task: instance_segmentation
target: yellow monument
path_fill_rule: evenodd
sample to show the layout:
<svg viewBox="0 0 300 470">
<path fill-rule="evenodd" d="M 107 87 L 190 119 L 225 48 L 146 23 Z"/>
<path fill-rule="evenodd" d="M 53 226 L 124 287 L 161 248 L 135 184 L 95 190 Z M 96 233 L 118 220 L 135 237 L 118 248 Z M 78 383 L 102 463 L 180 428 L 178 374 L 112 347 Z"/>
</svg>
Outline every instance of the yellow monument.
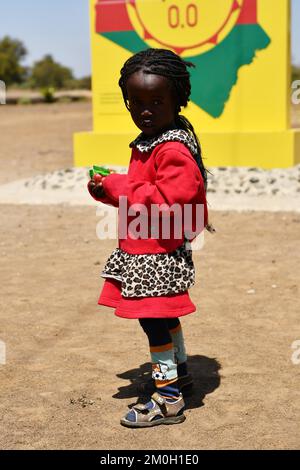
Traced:
<svg viewBox="0 0 300 470">
<path fill-rule="evenodd" d="M 264 168 L 287 167 L 300 163 L 300 129 L 290 129 L 290 109 L 291 95 L 290 72 L 290 0 L 167 0 L 91 0 L 92 75 L 93 79 L 93 108 L 94 128 L 92 132 L 79 133 L 74 136 L 75 166 L 102 164 L 127 165 L 130 157 L 129 144 L 140 132 L 132 122 L 123 102 L 121 91 L 118 86 L 119 72 L 124 62 L 133 54 L 148 47 L 171 49 L 196 65 L 191 74 L 192 88 L 191 102 L 182 112 L 192 121 L 202 145 L 206 166 L 259 166 Z"/>
</svg>

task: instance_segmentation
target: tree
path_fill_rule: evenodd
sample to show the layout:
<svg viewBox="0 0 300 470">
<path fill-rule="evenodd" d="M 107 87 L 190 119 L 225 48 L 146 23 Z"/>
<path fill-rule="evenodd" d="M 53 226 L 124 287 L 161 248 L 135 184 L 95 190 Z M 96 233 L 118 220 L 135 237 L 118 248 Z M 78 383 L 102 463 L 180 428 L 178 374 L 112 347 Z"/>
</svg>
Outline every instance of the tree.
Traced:
<svg viewBox="0 0 300 470">
<path fill-rule="evenodd" d="M 43 88 L 54 87 L 58 89 L 64 88 L 65 85 L 68 81 L 73 79 L 73 74 L 72 70 L 54 61 L 53 57 L 50 55 L 46 55 L 43 59 L 35 63 L 33 67 L 31 72 L 30 81 L 31 85 L 35 88 Z"/>
<path fill-rule="evenodd" d="M 77 79 L 70 80 L 65 83 L 65 87 L 70 90 L 79 90 L 77 89 L 84 90 L 91 90 L 91 76 L 88 76 L 84 77 Z"/>
<path fill-rule="evenodd" d="M 80 89 L 84 89 L 91 90 L 92 87 L 91 76 L 87 76 L 78 80 Z"/>
<path fill-rule="evenodd" d="M 20 64 L 27 54 L 27 51 L 23 43 L 17 39 L 13 39 L 8 36 L 4 36 L 0 41 L 0 79 L 4 81 L 7 86 L 16 83 L 20 83 L 24 80 L 26 75 L 27 69 Z"/>
</svg>

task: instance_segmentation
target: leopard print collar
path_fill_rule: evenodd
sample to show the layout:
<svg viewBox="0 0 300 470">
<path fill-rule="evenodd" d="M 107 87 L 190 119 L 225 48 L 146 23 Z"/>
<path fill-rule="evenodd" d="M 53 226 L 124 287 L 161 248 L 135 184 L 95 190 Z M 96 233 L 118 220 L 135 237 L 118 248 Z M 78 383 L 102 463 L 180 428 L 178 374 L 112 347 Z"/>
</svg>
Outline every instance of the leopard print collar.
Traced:
<svg viewBox="0 0 300 470">
<path fill-rule="evenodd" d="M 143 153 L 152 151 L 157 145 L 167 142 L 172 141 L 177 141 L 183 143 L 190 151 L 194 155 L 198 155 L 197 145 L 196 141 L 193 135 L 188 131 L 181 129 L 172 129 L 165 132 L 160 135 L 149 138 L 145 137 L 142 132 L 134 141 L 130 143 L 130 148 L 136 148 Z"/>
</svg>

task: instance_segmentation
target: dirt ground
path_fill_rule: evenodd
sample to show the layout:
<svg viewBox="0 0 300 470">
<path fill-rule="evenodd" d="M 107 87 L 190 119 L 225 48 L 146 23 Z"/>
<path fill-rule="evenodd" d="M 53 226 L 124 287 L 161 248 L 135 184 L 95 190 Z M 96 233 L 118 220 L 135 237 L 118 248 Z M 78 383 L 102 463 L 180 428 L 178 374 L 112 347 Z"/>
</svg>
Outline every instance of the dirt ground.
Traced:
<svg viewBox="0 0 300 470">
<path fill-rule="evenodd" d="M 291 213 L 217 212 L 212 213 L 217 234 L 205 236 L 204 250 L 194 253 L 198 281 L 190 293 L 198 311 L 182 319 L 189 356 L 190 369 L 195 379 L 194 393 L 186 399 L 186 420 L 182 425 L 157 427 L 144 430 L 132 430 L 121 427 L 119 421 L 129 405 L 137 401 L 136 383 L 149 375 L 150 368 L 147 341 L 136 320 L 126 320 L 115 317 L 111 309 L 96 305 L 103 280 L 99 276 L 101 266 L 117 243 L 112 240 L 103 242 L 97 239 L 95 231 L 97 220 L 95 207 L 1 205 L 0 246 L 1 261 L 0 282 L 0 340 L 6 344 L 6 364 L 0 365 L 0 449 L 300 449 L 300 364 L 292 363 L 292 343 L 300 339 L 299 307 L 300 252 L 299 247 L 300 215 Z M 89 129 L 92 123 L 89 103 L 63 105 L 24 107 L 0 107 L 0 130 L 2 143 L 0 151 L 0 183 L 72 165 L 72 135 L 74 131 Z"/>
<path fill-rule="evenodd" d="M 0 128 L 1 136 L 0 159 L 1 164 L 0 175 L 0 184 L 68 167 L 73 165 L 72 153 L 74 132 L 84 132 L 92 129 L 91 101 L 81 103 L 44 105 L 0 106 Z"/>
</svg>

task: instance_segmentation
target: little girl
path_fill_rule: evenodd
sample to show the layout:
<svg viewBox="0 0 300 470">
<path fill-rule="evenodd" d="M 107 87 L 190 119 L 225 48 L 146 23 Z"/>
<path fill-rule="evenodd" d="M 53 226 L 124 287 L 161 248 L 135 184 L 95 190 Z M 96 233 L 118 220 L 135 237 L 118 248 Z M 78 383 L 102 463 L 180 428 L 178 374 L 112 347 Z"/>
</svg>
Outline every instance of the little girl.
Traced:
<svg viewBox="0 0 300 470">
<path fill-rule="evenodd" d="M 93 198 L 106 204 L 118 207 L 125 196 L 129 209 L 134 203 L 149 210 L 143 221 L 148 223 L 146 236 L 139 237 L 132 233 L 133 216 L 126 213 L 126 237 L 119 238 L 119 247 L 115 249 L 107 261 L 102 274 L 105 280 L 98 304 L 115 308 L 116 316 L 130 319 L 137 318 L 149 340 L 152 366 L 152 383 L 143 384 L 142 390 L 154 392 L 146 405 L 136 404 L 121 420 L 121 424 L 128 427 L 147 427 L 162 424 L 176 424 L 185 420 L 183 396 L 181 392 L 184 387 L 192 384 L 192 377 L 188 374 L 186 351 L 179 317 L 192 313 L 197 309 L 190 299 L 188 290 L 194 283 L 195 272 L 189 243 L 196 235 L 188 236 L 184 226 L 179 238 L 172 227 L 168 237 L 161 236 L 161 230 L 155 238 L 149 231 L 157 222 L 162 223 L 165 216 L 171 213 L 171 205 L 176 204 L 181 208 L 188 204 L 192 207 L 192 222 L 188 229 L 195 229 L 195 214 L 201 206 L 203 219 L 198 235 L 208 223 L 206 199 L 207 173 L 202 161 L 200 145 L 190 122 L 180 114 L 181 108 L 187 106 L 191 91 L 189 68 L 192 64 L 185 61 L 171 51 L 162 49 L 147 49 L 131 57 L 123 66 L 119 82 L 126 106 L 135 124 L 142 132 L 130 145 L 132 153 L 127 176 L 112 173 L 105 177 L 96 174 L 88 184 L 88 189 Z M 151 217 L 150 210 L 154 206 L 164 207 L 159 217 Z M 124 223 L 119 208 L 119 226 Z M 172 222 L 177 218 L 172 215 Z"/>
</svg>

